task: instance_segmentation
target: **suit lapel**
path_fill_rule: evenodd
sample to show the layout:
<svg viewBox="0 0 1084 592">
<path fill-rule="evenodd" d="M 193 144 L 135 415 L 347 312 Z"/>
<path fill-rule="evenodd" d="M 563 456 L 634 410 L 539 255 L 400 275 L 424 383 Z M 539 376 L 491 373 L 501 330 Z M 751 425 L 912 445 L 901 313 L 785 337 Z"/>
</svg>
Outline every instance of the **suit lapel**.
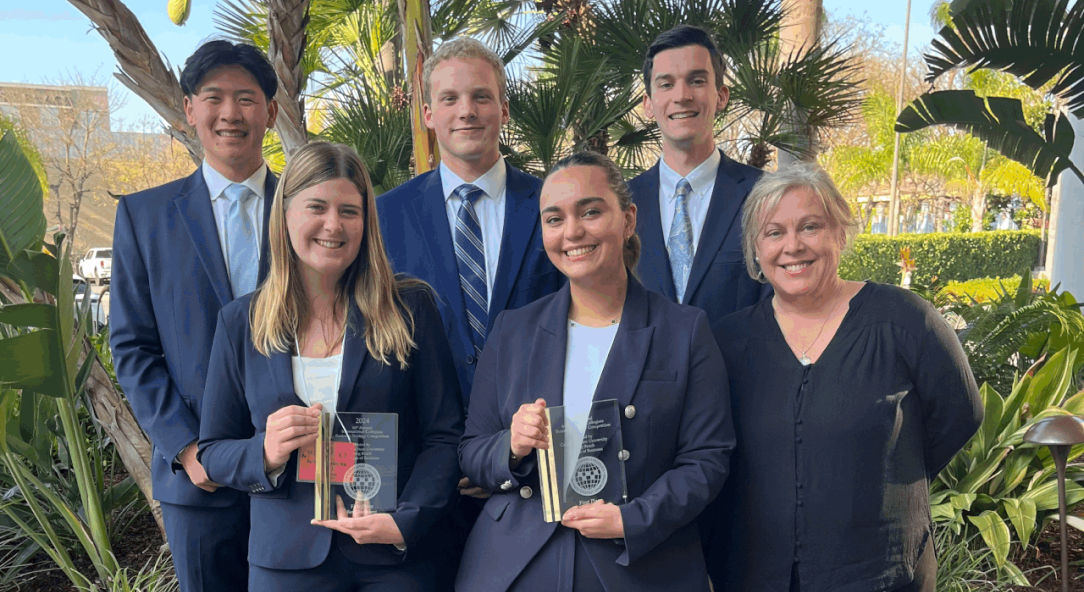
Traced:
<svg viewBox="0 0 1084 592">
<path fill-rule="evenodd" d="M 364 337 L 365 329 L 365 323 L 360 311 L 351 300 L 350 310 L 351 320 L 355 328 L 347 328 L 345 341 L 342 353 L 343 365 L 337 401 L 337 411 L 344 411 L 352 408 L 352 401 L 363 364 L 368 354 L 367 348 Z"/>
<path fill-rule="evenodd" d="M 596 389 L 593 401 L 617 399 L 620 409 L 630 404 L 640 380 L 641 375 L 651 343 L 654 327 L 648 325 L 648 302 L 646 289 L 634 278 L 630 277 L 620 325 L 598 383 L 601 389 Z"/>
<path fill-rule="evenodd" d="M 538 398 L 544 399 L 549 407 L 563 405 L 564 369 L 567 349 L 568 327 L 567 323 L 570 300 L 570 285 L 567 283 L 557 292 L 542 315 L 532 343 L 528 371 L 528 384 L 538 388 L 526 394 L 523 402 L 532 402 Z"/>
<path fill-rule="evenodd" d="M 498 312 L 505 309 L 525 258 L 539 217 L 538 204 L 538 197 L 526 174 L 506 164 L 507 174 L 505 201 L 505 218 L 497 274 L 492 283 L 493 288 L 490 300 L 487 331 L 491 328 Z"/>
<path fill-rule="evenodd" d="M 267 360 L 270 372 L 275 389 L 274 396 L 281 400 L 282 406 L 293 405 L 306 406 L 301 397 L 295 390 L 293 377 L 292 356 L 291 352 L 275 352 Z"/>
<path fill-rule="evenodd" d="M 744 178 L 739 167 L 723 153 L 721 158 L 706 218 L 691 268 L 688 282 L 684 297 L 684 303 L 689 303 L 706 275 L 717 253 L 726 239 L 735 228 L 735 219 L 740 219 L 742 200 L 739 184 Z"/>
<path fill-rule="evenodd" d="M 193 247 L 209 278 L 219 301 L 219 306 L 223 306 L 231 301 L 234 297 L 223 255 L 208 190 L 200 168 L 189 177 L 173 201 L 180 213 L 181 220 L 187 231 Z"/>
<path fill-rule="evenodd" d="M 412 200 L 412 209 L 415 220 L 415 227 L 421 231 L 418 242 L 427 251 L 436 290 L 446 301 L 456 318 L 459 326 L 468 327 L 460 284 L 454 246 L 448 221 L 441 179 L 438 171 L 431 171 L 422 189 L 421 195 Z"/>
<path fill-rule="evenodd" d="M 263 218 L 258 277 L 257 284 L 260 284 L 266 277 L 269 271 L 270 256 L 269 247 L 269 231 L 270 215 L 272 211 L 277 180 L 272 172 L 268 169 L 265 180 L 265 189 L 263 203 Z"/>
<path fill-rule="evenodd" d="M 665 235 L 661 226 L 659 195 L 659 165 L 657 164 L 640 177 L 642 183 L 635 192 L 643 197 L 639 201 L 641 205 L 637 212 L 638 221 L 637 229 L 643 245 L 639 268 L 645 271 L 641 273 L 648 288 L 662 294 L 671 300 L 676 300 L 676 292 L 673 284 L 671 267 L 665 244 Z"/>
</svg>

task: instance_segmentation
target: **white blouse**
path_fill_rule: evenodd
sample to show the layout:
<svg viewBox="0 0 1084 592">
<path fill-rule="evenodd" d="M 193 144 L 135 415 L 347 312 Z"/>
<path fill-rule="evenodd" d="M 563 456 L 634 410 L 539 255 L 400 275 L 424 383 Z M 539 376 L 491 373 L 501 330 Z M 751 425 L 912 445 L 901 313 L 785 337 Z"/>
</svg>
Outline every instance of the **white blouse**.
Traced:
<svg viewBox="0 0 1084 592">
<path fill-rule="evenodd" d="M 578 324 L 569 320 L 563 390 L 564 417 L 566 422 L 565 443 L 565 467 L 574 467 L 579 458 L 579 453 L 597 386 L 620 324 L 615 324 L 603 327 L 591 327 Z M 566 481 L 572 475 L 573 471 L 566 471 Z"/>
</svg>

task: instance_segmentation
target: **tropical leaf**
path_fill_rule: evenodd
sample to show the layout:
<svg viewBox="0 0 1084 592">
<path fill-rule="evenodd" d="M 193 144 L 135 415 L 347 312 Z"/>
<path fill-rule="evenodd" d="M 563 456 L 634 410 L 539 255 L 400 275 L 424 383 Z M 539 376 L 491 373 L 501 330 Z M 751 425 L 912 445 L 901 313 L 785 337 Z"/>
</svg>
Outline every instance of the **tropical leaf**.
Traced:
<svg viewBox="0 0 1084 592">
<path fill-rule="evenodd" d="M 41 186 L 32 166 L 20 147 L 15 134 L 10 132 L 4 134 L 0 141 L 0 212 L 4 212 L 0 217 L 0 274 L 7 267 L 17 253 L 41 241 L 44 236 L 46 225 L 43 209 L 43 198 Z"/>
<path fill-rule="evenodd" d="M 996 512 L 988 510 L 977 516 L 968 516 L 969 520 L 979 528 L 980 534 L 992 552 L 995 563 L 1000 569 L 1006 562 L 1010 543 L 1010 534 L 1007 526 Z"/>
<path fill-rule="evenodd" d="M 965 67 L 997 69 L 1018 76 L 1030 87 L 1038 89 L 1051 80 L 1057 78 L 1051 92 L 1067 103 L 1070 110 L 1079 117 L 1084 113 L 1084 42 L 1084 5 L 1076 1 L 1070 9 L 1068 0 L 1033 0 L 1029 1 L 997 0 L 954 2 L 951 25 L 942 28 L 932 43 L 932 50 L 926 57 L 928 68 L 927 81 L 931 82 L 949 70 Z"/>
<path fill-rule="evenodd" d="M 1002 502 L 1007 516 L 1017 533 L 1019 541 L 1026 547 L 1034 530 L 1036 523 L 1036 505 L 1032 500 L 1024 499 L 1007 499 Z"/>
<path fill-rule="evenodd" d="M 1022 164 L 1052 185 L 1056 181 L 1058 174 L 1067 169 L 1072 171 L 1084 182 L 1084 174 L 1070 160 L 1074 136 L 1071 125 L 1065 115 L 1049 116 L 1044 129 L 1045 139 L 1025 123 L 1020 100 L 997 97 L 980 98 L 971 90 L 933 91 L 922 95 L 902 111 L 897 120 L 896 130 L 902 133 L 912 132 L 934 125 L 949 125 L 963 130 L 987 142 L 991 147 L 1005 156 Z"/>
</svg>

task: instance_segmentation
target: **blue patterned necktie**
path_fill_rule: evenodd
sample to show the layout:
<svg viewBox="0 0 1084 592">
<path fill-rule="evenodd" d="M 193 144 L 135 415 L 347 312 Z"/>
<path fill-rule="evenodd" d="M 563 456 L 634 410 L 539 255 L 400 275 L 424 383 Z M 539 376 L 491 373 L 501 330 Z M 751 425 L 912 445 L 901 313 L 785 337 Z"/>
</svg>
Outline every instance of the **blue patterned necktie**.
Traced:
<svg viewBox="0 0 1084 592">
<path fill-rule="evenodd" d="M 692 224 L 688 209 L 688 197 L 692 190 L 691 186 L 687 180 L 683 178 L 677 183 L 675 194 L 676 207 L 667 242 L 677 302 L 682 302 L 685 292 L 692 261 Z"/>
<path fill-rule="evenodd" d="M 245 203 L 255 195 L 246 186 L 234 183 L 225 188 L 225 195 L 230 203 L 226 220 L 227 256 L 231 287 L 235 298 L 253 291 L 256 287 L 259 263 L 258 247 L 259 241 L 255 225 L 246 211 Z"/>
<path fill-rule="evenodd" d="M 479 188 L 470 184 L 464 184 L 454 189 L 454 194 L 460 198 L 461 202 L 455 226 L 455 250 L 461 288 L 463 293 L 466 312 L 471 329 L 472 340 L 476 353 L 480 353 L 485 340 L 488 321 L 488 309 L 486 259 L 479 219 L 474 205 L 485 193 Z"/>
</svg>

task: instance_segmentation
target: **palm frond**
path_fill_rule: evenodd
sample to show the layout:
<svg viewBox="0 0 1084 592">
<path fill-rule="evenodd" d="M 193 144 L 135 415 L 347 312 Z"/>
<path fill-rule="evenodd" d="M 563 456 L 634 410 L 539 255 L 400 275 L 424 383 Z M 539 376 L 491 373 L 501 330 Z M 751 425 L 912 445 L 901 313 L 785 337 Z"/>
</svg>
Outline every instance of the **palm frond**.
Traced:
<svg viewBox="0 0 1084 592">
<path fill-rule="evenodd" d="M 1021 102 L 1016 99 L 996 97 L 981 98 L 970 90 L 951 90 L 926 93 L 905 108 L 897 119 L 896 130 L 905 133 L 925 128 L 932 125 L 948 125 L 962 129 L 984 141 L 1003 155 L 1026 166 L 1038 176 L 1046 179 L 1048 185 L 1054 183 L 1061 172 L 1068 168 L 1084 181 L 1084 174 L 1069 160 L 1075 135 L 1065 114 L 1048 115 L 1043 137 L 1025 123 Z"/>
<path fill-rule="evenodd" d="M 353 146 L 369 171 L 375 192 L 379 195 L 410 179 L 411 146 L 411 129 L 408 110 L 405 105 L 397 105 L 379 90 L 362 79 L 358 79 L 351 84 L 340 86 L 329 108 L 329 124 L 323 134 L 328 140 Z"/>
<path fill-rule="evenodd" d="M 1084 3 L 1075 2 L 1070 9 L 1068 0 L 986 0 L 982 2 L 953 3 L 952 25 L 943 27 L 932 42 L 932 50 L 925 57 L 929 70 L 926 81 L 931 82 L 949 70 L 964 67 L 997 69 L 1019 76 L 1028 86 L 1037 89 L 1057 77 L 1051 92 L 1066 102 L 1070 110 L 1079 117 L 1084 115 Z"/>
</svg>

